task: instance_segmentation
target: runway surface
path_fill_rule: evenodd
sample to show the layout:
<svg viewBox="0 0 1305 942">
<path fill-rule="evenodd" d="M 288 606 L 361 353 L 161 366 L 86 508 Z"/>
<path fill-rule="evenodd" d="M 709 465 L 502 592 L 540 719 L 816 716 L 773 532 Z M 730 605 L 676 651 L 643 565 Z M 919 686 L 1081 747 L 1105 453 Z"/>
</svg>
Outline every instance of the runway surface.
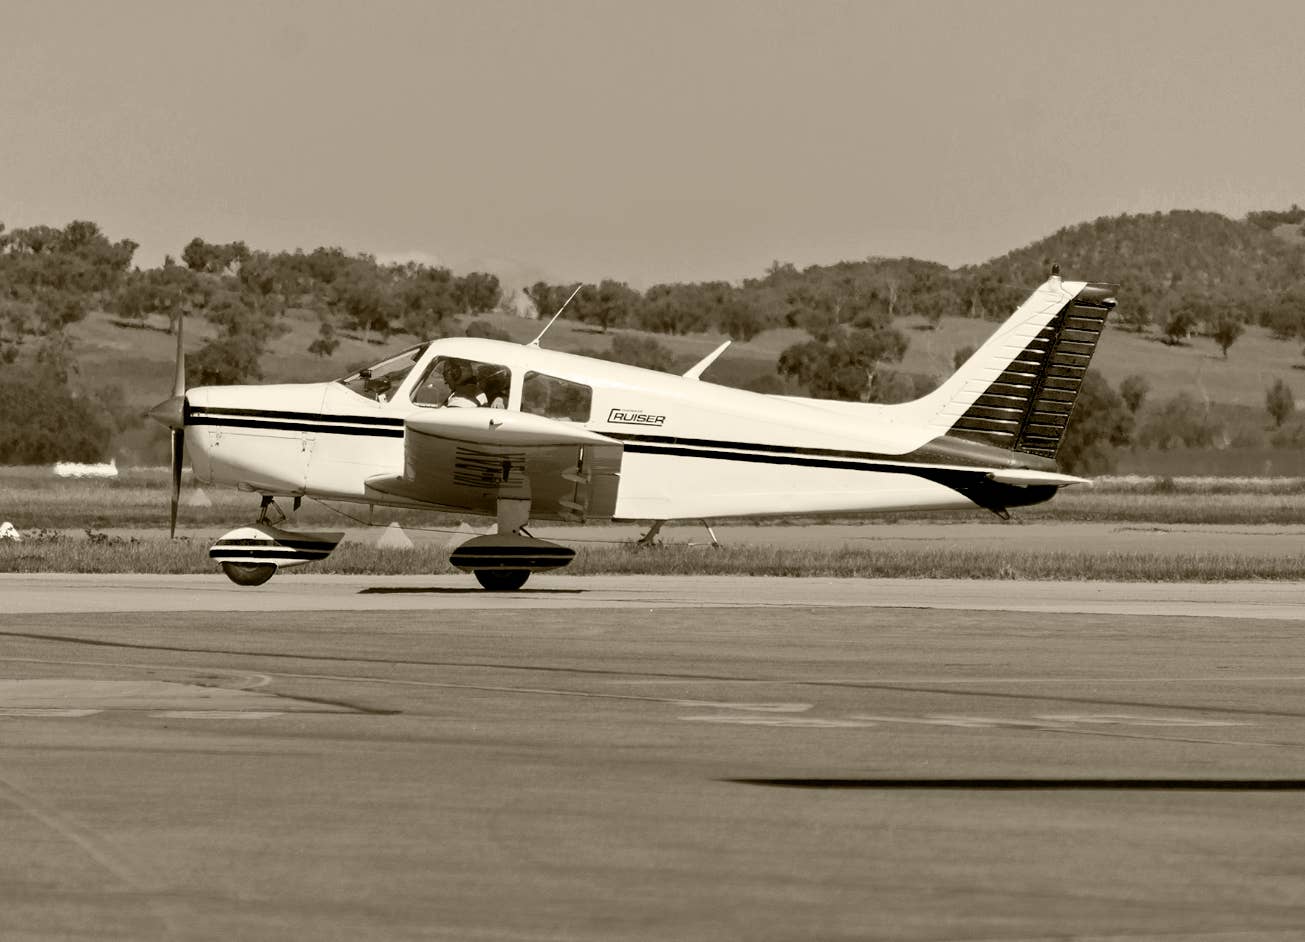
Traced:
<svg viewBox="0 0 1305 942">
<path fill-rule="evenodd" d="M 468 579 L 281 576 L 259 590 L 236 589 L 220 577 L 0 576 L 0 939 L 970 939 L 1298 939 L 1305 931 L 1305 870 L 1300 862 L 1305 813 L 1305 585 L 1147 585 L 784 579 L 537 578 L 519 595 L 472 592 Z"/>
</svg>

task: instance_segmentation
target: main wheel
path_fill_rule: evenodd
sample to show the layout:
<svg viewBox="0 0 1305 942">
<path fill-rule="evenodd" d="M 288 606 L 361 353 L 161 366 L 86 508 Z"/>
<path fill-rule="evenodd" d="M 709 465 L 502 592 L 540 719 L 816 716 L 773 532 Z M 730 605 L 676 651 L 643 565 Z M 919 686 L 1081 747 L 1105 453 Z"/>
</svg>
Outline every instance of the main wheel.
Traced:
<svg viewBox="0 0 1305 942">
<path fill-rule="evenodd" d="M 510 591 L 520 589 L 531 575 L 529 570 L 478 569 L 474 571 L 475 576 L 484 589 L 491 591 Z"/>
<path fill-rule="evenodd" d="M 268 581 L 276 573 L 277 567 L 273 564 L 262 564 L 227 562 L 222 562 L 221 566 L 225 574 L 237 585 L 249 587 L 261 585 Z"/>
</svg>

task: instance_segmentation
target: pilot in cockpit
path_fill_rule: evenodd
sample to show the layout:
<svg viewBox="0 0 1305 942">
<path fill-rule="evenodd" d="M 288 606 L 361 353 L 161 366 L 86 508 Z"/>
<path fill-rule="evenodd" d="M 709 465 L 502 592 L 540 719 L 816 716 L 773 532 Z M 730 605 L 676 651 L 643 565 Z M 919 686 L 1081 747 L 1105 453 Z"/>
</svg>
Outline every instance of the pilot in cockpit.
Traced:
<svg viewBox="0 0 1305 942">
<path fill-rule="evenodd" d="M 446 407 L 465 408 L 474 408 L 486 405 L 488 400 L 477 382 L 474 370 L 469 364 L 456 360 L 450 360 L 443 367 L 443 378 L 451 391 L 444 404 Z"/>
</svg>

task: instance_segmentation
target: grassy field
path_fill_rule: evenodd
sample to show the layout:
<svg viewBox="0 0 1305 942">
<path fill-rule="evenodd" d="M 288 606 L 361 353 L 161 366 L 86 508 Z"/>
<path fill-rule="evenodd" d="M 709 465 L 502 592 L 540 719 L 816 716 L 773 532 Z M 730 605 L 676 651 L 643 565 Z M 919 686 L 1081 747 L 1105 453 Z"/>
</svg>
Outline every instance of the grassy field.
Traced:
<svg viewBox="0 0 1305 942">
<path fill-rule="evenodd" d="M 1120 477 L 1099 479 L 1093 487 L 1069 487 L 1048 503 L 1013 511 L 1018 519 L 1034 521 L 1150 523 L 1159 524 L 1305 524 L 1305 478 L 1174 478 Z M 56 479 L 47 468 L 0 468 L 0 522 L 9 521 L 20 529 L 148 528 L 167 525 L 169 481 L 165 469 L 133 469 L 111 479 Z M 232 526 L 255 519 L 259 496 L 222 488 L 195 490 L 186 474 L 182 489 L 179 524 L 187 527 Z M 456 524 L 460 518 L 380 508 L 371 522 L 432 525 Z M 339 513 L 314 501 L 307 501 L 298 518 L 303 526 L 350 526 Z M 987 515 L 978 510 L 952 513 L 900 514 L 858 518 L 866 521 L 924 519 L 936 521 L 984 519 Z M 360 505 L 340 505 L 347 514 L 367 518 L 367 508 Z"/>
<path fill-rule="evenodd" d="M 572 573 L 739 574 L 800 576 L 1065 579 L 1163 581 L 1301 578 L 1305 571 L 1305 545 L 1279 542 L 1261 552 L 1220 547 L 1218 532 L 1207 540 L 1170 543 L 1154 551 L 1121 551 L 1075 537 L 1093 525 L 1108 523 L 1137 529 L 1305 526 L 1305 478 L 1233 479 L 1123 477 L 1104 479 L 1095 488 L 1070 488 L 1048 504 L 1015 512 L 1019 523 L 1065 526 L 1064 549 L 1026 548 L 992 517 L 982 512 L 852 518 L 864 530 L 866 545 L 796 545 L 793 521 L 772 521 L 775 540 L 714 549 L 679 541 L 651 549 L 637 549 L 593 527 L 593 542 L 580 542 Z M 9 521 L 25 534 L 22 542 L 0 541 L 0 572 L 213 572 L 216 567 L 207 557 L 209 537 L 166 539 L 168 474 L 162 469 L 135 470 L 111 480 L 57 480 L 44 469 L 0 469 L 0 522 Z M 370 539 L 346 541 L 329 560 L 307 567 L 316 572 L 416 574 L 450 572 L 444 541 L 419 544 L 410 550 L 380 550 Z M 185 487 L 180 517 L 183 527 L 216 533 L 254 520 L 258 497 L 227 490 L 203 492 L 209 506 L 189 506 L 199 491 Z M 948 539 L 946 526 L 932 527 L 929 539 L 875 547 L 875 525 L 916 519 L 938 524 L 992 522 L 993 537 L 986 546 Z M 379 509 L 373 523 L 456 528 L 461 518 Z M 297 520 L 298 527 L 346 528 L 355 524 L 326 506 L 307 502 Z M 366 508 L 345 505 L 346 512 L 365 519 Z M 105 530 L 140 531 L 128 536 L 107 534 Z"/>
<path fill-rule="evenodd" d="M 1178 582 L 1241 580 L 1299 580 L 1305 573 L 1305 554 L 1261 556 L 1222 552 L 1098 552 L 1088 549 L 1048 552 L 927 545 L 910 549 L 842 546 L 827 548 L 768 546 L 725 546 L 717 548 L 679 544 L 641 549 L 633 545 L 580 545 L 569 574 L 736 575 L 807 577 L 1032 579 Z M 21 543 L 0 542 L 0 572 L 154 573 L 167 574 L 216 572 L 216 565 L 207 558 L 208 541 L 163 537 L 121 539 L 91 532 L 86 538 L 51 531 L 31 535 Z M 370 544 L 346 542 L 327 560 L 296 571 L 355 574 L 437 574 L 454 572 L 443 546 L 426 545 L 404 550 L 381 550 Z"/>
</svg>

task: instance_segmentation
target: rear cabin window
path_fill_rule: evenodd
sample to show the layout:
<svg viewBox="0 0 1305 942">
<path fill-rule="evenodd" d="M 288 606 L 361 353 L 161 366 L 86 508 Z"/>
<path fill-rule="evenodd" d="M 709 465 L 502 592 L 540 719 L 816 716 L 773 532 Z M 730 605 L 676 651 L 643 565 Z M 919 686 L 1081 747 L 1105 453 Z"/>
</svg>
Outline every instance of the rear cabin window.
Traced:
<svg viewBox="0 0 1305 942">
<path fill-rule="evenodd" d="M 535 372 L 527 372 L 524 378 L 521 411 L 556 419 L 583 423 L 589 420 L 592 402 L 592 390 L 589 386 Z"/>
</svg>

